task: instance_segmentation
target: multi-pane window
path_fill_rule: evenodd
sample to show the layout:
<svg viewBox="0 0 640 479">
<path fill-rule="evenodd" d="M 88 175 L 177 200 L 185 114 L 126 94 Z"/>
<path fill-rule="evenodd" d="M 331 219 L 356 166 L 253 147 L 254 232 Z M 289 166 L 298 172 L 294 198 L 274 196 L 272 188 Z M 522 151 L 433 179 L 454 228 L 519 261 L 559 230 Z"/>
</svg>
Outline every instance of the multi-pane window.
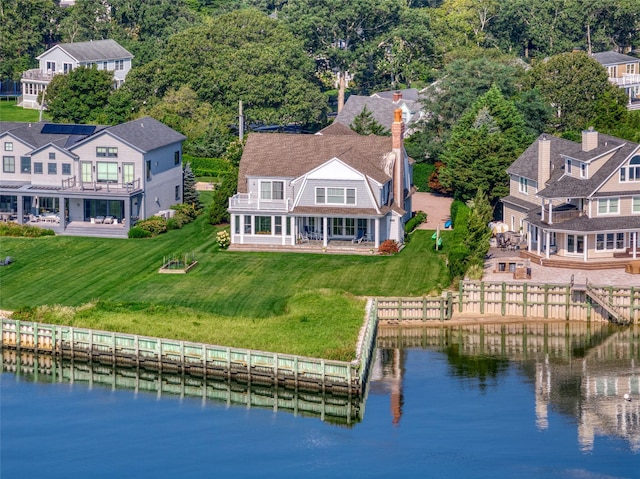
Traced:
<svg viewBox="0 0 640 479">
<path fill-rule="evenodd" d="M 67 163 L 63 163 L 62 166 L 62 175 L 71 175 L 71 164 Z"/>
<path fill-rule="evenodd" d="M 123 165 L 123 183 L 125 184 L 129 184 L 133 183 L 134 179 L 134 164 L 130 163 L 126 163 L 124 164 Z"/>
<path fill-rule="evenodd" d="M 19 170 L 23 173 L 31 173 L 31 158 L 29 157 L 21 157 L 21 170 Z"/>
<path fill-rule="evenodd" d="M 97 181 L 101 182 L 105 182 L 109 181 L 116 182 L 118 181 L 118 164 L 115 162 L 96 162 L 96 177 Z"/>
<path fill-rule="evenodd" d="M 580 166 L 580 174 L 582 178 L 586 178 L 587 174 L 587 167 L 586 163 L 581 163 Z"/>
<path fill-rule="evenodd" d="M 13 156 L 3 156 L 3 172 L 6 173 L 15 173 L 15 157 Z"/>
<path fill-rule="evenodd" d="M 274 219 L 274 234 L 277 235 L 282 235 L 282 217 L 280 216 L 275 216 Z"/>
<path fill-rule="evenodd" d="M 626 66 L 626 73 L 629 74 L 634 74 L 636 73 L 635 68 L 635 63 L 627 63 Z"/>
<path fill-rule="evenodd" d="M 4 145 L 4 151 L 13 151 L 13 143 L 11 142 L 5 142 Z"/>
<path fill-rule="evenodd" d="M 519 179 L 519 191 L 522 193 L 527 194 L 528 192 L 528 182 L 527 178 L 521 177 Z"/>
<path fill-rule="evenodd" d="M 618 198 L 602 198 L 598 200 L 598 214 L 617 214 L 619 211 L 619 202 Z"/>
<path fill-rule="evenodd" d="M 174 154 L 174 164 L 176 165 L 180 164 L 180 151 L 176 151 Z"/>
<path fill-rule="evenodd" d="M 65 74 L 66 74 L 72 71 L 73 67 L 73 64 L 69 63 L 63 63 L 63 70 Z"/>
<path fill-rule="evenodd" d="M 567 252 L 575 254 L 584 254 L 584 235 L 576 235 L 568 234 L 567 237 Z"/>
<path fill-rule="evenodd" d="M 41 162 L 34 162 L 34 173 L 37 174 L 43 174 L 43 163 Z"/>
<path fill-rule="evenodd" d="M 49 152 L 48 156 L 49 160 L 55 160 L 56 156 L 55 157 L 55 152 Z"/>
<path fill-rule="evenodd" d="M 632 181 L 640 181 L 640 155 L 636 155 L 630 161 L 628 167 L 626 166 L 621 167 L 619 171 L 619 182 Z"/>
<path fill-rule="evenodd" d="M 86 182 L 88 183 L 92 182 L 92 164 L 89 162 L 82 162 L 81 165 L 82 178 L 82 182 Z"/>
<path fill-rule="evenodd" d="M 256 219 L 255 232 L 257 234 L 271 234 L 271 216 L 256 216 L 255 219 Z"/>
<path fill-rule="evenodd" d="M 596 250 L 600 251 L 611 250 L 618 249 L 616 250 L 624 249 L 624 233 L 620 232 L 616 233 L 600 233 L 596 235 Z"/>
<path fill-rule="evenodd" d="M 636 197 L 633 197 L 632 200 L 632 212 L 635 213 L 640 213 L 640 196 Z"/>
<path fill-rule="evenodd" d="M 284 181 L 260 181 L 260 198 L 264 200 L 280 200 L 284 199 Z"/>
<path fill-rule="evenodd" d="M 115 63 L 115 70 L 124 70 L 124 60 L 116 60 Z"/>
<path fill-rule="evenodd" d="M 234 233 L 236 234 L 240 234 L 240 215 L 235 215 L 234 228 Z"/>
<path fill-rule="evenodd" d="M 250 215 L 244 215 L 244 233 L 247 234 L 251 234 L 252 224 L 252 216 Z"/>
<path fill-rule="evenodd" d="M 327 188 L 322 187 L 318 187 L 316 190 L 316 204 L 356 204 L 356 188 L 329 187 Z"/>
<path fill-rule="evenodd" d="M 570 175 L 572 174 L 572 161 L 571 159 L 567 159 L 566 162 L 566 173 Z"/>
<path fill-rule="evenodd" d="M 57 174 L 57 164 L 55 163 L 48 163 L 48 174 L 53 175 Z"/>
<path fill-rule="evenodd" d="M 96 156 L 99 157 L 117 157 L 118 155 L 118 148 L 116 147 L 96 147 Z"/>
<path fill-rule="evenodd" d="M 180 187 L 181 186 L 177 185 L 175 187 L 175 199 L 176 201 L 180 199 Z"/>
</svg>

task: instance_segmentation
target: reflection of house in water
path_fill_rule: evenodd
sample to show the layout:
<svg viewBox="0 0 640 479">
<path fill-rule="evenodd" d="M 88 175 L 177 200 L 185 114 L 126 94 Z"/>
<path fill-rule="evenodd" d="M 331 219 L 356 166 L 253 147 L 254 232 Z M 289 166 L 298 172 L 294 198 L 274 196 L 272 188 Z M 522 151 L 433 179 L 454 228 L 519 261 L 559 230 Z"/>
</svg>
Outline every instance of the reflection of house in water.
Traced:
<svg viewBox="0 0 640 479">
<path fill-rule="evenodd" d="M 390 394 L 391 402 L 391 411 L 393 424 L 399 424 L 402 414 L 403 401 L 402 380 L 404 372 L 404 366 L 406 354 L 404 349 L 394 348 L 396 349 L 378 349 L 372 369 L 369 394 Z"/>
<path fill-rule="evenodd" d="M 539 429 L 549 429 L 549 410 L 576 419 L 578 440 L 583 450 L 592 450 L 596 436 L 621 438 L 627 442 L 633 451 L 640 451 L 640 370 L 637 365 L 640 358 L 640 330 L 637 326 L 621 328 L 602 323 L 574 322 L 475 324 L 428 327 L 380 327 L 378 333 L 378 353 L 372 377 L 374 381 L 370 391 L 391 392 L 394 405 L 394 391 L 401 402 L 402 377 L 406 352 L 399 347 L 423 347 L 445 352 L 454 346 L 461 354 L 494 360 L 498 356 L 518 365 L 525 376 L 534 379 L 536 423 Z M 629 394 L 632 401 L 625 401 L 624 394 Z"/>
</svg>

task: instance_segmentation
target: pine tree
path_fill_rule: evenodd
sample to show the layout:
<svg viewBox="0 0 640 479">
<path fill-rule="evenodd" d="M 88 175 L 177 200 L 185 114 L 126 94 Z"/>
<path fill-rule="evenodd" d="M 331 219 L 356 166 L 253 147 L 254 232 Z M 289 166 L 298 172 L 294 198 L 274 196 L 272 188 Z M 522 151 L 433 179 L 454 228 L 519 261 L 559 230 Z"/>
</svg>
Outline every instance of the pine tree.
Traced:
<svg viewBox="0 0 640 479">
<path fill-rule="evenodd" d="M 388 136 L 389 132 L 387 129 L 373 118 L 372 113 L 365 104 L 363 109 L 354 119 L 350 126 L 352 130 L 361 135 L 367 135 Z"/>
<path fill-rule="evenodd" d="M 201 210 L 203 206 L 200 199 L 199 195 L 196 189 L 196 183 L 194 174 L 190 166 L 190 163 L 186 163 L 183 174 L 183 188 L 184 192 L 183 195 L 185 204 L 192 204 L 197 211 Z"/>
</svg>

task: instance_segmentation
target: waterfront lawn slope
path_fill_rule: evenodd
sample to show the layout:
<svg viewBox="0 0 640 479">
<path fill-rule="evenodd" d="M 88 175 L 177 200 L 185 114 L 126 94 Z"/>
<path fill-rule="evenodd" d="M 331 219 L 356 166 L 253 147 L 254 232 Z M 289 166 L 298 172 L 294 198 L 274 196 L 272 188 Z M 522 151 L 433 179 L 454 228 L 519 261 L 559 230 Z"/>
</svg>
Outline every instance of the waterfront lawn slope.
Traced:
<svg viewBox="0 0 640 479">
<path fill-rule="evenodd" d="M 443 252 L 434 252 L 430 231 L 416 231 L 408 247 L 394 257 L 287 253 L 228 252 L 219 250 L 215 241 L 216 229 L 207 224 L 205 214 L 195 221 L 178 230 L 149 239 L 80 238 L 59 236 L 38 238 L 0 238 L 0 257 L 11 256 L 15 262 L 0 269 L 0 309 L 16 311 L 26 308 L 24 319 L 98 329 L 342 360 L 353 359 L 358 332 L 364 317 L 364 296 L 420 296 L 440 290 L 448 281 Z M 199 265 L 186 275 L 163 275 L 156 273 L 165 255 L 194 252 Z"/>
</svg>

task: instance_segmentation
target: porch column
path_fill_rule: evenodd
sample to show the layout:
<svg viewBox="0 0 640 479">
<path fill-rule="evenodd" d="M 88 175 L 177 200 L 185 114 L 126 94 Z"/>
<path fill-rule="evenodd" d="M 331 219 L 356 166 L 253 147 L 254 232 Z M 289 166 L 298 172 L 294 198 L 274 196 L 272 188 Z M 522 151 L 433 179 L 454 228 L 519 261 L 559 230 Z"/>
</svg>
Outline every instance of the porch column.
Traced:
<svg viewBox="0 0 640 479">
<path fill-rule="evenodd" d="M 66 229 L 66 214 L 68 210 L 66 208 L 66 203 L 65 198 L 64 196 L 59 198 L 60 203 L 59 208 L 60 227 L 61 227 L 63 231 Z"/>
<path fill-rule="evenodd" d="M 231 243 L 233 243 L 233 237 L 235 230 L 235 214 L 230 213 L 230 235 Z"/>
<path fill-rule="evenodd" d="M 553 224 L 552 217 L 552 200 L 549 201 L 548 210 L 548 224 Z"/>
<path fill-rule="evenodd" d="M 542 234 L 542 230 L 538 226 L 537 231 L 537 255 L 540 256 L 541 252 Z"/>
<path fill-rule="evenodd" d="M 24 200 L 22 196 L 18 195 L 16 198 L 17 204 L 17 220 L 18 224 L 23 224 L 24 220 L 24 211 L 23 204 Z"/>
<path fill-rule="evenodd" d="M 291 234 L 291 245 L 296 245 L 297 231 L 295 227 L 296 223 L 296 217 L 292 216 L 293 217 L 287 217 L 287 221 L 289 222 Z"/>
<path fill-rule="evenodd" d="M 376 249 L 380 246 L 380 237 L 379 239 L 380 233 L 380 219 L 376 217 L 375 221 L 374 230 L 374 245 Z"/>
<path fill-rule="evenodd" d="M 545 213 L 545 201 L 543 197 L 541 207 L 541 221 L 544 221 Z"/>
<path fill-rule="evenodd" d="M 547 230 L 545 232 L 545 257 L 548 259 L 550 255 L 550 232 L 551 231 Z"/>
<path fill-rule="evenodd" d="M 634 239 L 632 245 L 633 257 L 634 261 L 636 258 L 636 252 L 638 245 L 638 231 L 636 231 L 633 233 Z"/>
<path fill-rule="evenodd" d="M 131 228 L 132 224 L 131 223 L 131 197 L 127 197 L 124 201 L 124 219 L 125 223 L 124 223 L 126 228 Z"/>
<path fill-rule="evenodd" d="M 584 235 L 583 238 L 583 261 L 586 262 L 587 262 L 588 244 L 588 235 Z"/>
<path fill-rule="evenodd" d="M 251 230 L 250 234 L 253 235 L 255 235 L 255 216 L 253 215 L 251 215 Z"/>
<path fill-rule="evenodd" d="M 532 228 L 530 224 L 527 224 L 527 251 L 531 252 L 531 237 L 532 235 L 531 230 Z"/>
<path fill-rule="evenodd" d="M 322 218 L 323 224 L 323 247 L 327 247 L 328 243 L 328 219 L 326 216 Z"/>
</svg>

